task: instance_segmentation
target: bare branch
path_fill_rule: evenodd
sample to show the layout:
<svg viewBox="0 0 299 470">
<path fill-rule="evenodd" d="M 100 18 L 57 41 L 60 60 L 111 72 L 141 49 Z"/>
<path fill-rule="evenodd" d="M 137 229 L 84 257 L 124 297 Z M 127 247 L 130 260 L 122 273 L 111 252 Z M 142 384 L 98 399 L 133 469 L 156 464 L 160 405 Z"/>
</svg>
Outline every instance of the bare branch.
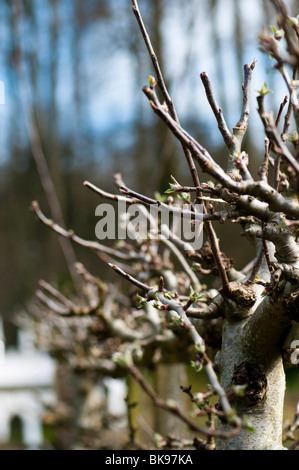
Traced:
<svg viewBox="0 0 299 470">
<path fill-rule="evenodd" d="M 235 164 L 235 160 L 240 153 L 243 139 L 247 129 L 250 109 L 250 95 L 252 72 L 255 66 L 256 60 L 251 64 L 244 64 L 244 84 L 242 85 L 243 93 L 243 99 L 242 110 L 240 118 L 233 130 L 233 135 L 229 130 L 223 115 L 222 109 L 218 106 L 209 78 L 205 72 L 201 73 L 201 78 L 204 85 L 208 101 L 212 109 L 218 123 L 218 127 L 229 150 L 228 173 L 232 175 L 234 179 L 238 179 L 238 175 L 236 173 Z"/>
<path fill-rule="evenodd" d="M 242 84 L 243 96 L 243 100 L 241 114 L 240 118 L 238 122 L 233 129 L 233 134 L 234 138 L 231 145 L 227 172 L 237 177 L 234 165 L 235 158 L 241 153 L 243 139 L 247 131 L 250 111 L 250 101 L 251 89 L 252 73 L 254 69 L 256 64 L 256 59 L 250 64 L 244 64 L 244 83 Z"/>
<path fill-rule="evenodd" d="M 165 227 L 161 227 L 161 238 L 160 236 L 161 242 L 165 244 L 175 256 L 180 263 L 184 270 L 187 274 L 191 281 L 191 283 L 196 292 L 200 292 L 202 289 L 201 285 L 195 274 L 192 270 L 187 262 L 175 245 L 169 240 L 169 231 L 167 226 L 163 226 Z"/>
<path fill-rule="evenodd" d="M 125 279 L 144 291 L 148 292 L 152 291 L 152 287 L 149 286 L 137 280 L 137 279 L 125 272 L 117 266 L 110 263 L 109 264 L 109 265 L 116 273 L 125 278 Z"/>
<path fill-rule="evenodd" d="M 205 226 L 207 230 L 214 258 L 222 284 L 222 291 L 224 295 L 229 295 L 230 291 L 230 285 L 227 274 L 219 247 L 219 243 L 216 234 L 210 221 L 208 221 Z"/>
<path fill-rule="evenodd" d="M 265 146 L 264 161 L 262 166 L 260 167 L 259 172 L 260 178 L 262 182 L 268 183 L 268 174 L 269 156 L 269 140 L 266 136 L 265 141 Z"/>
<path fill-rule="evenodd" d="M 129 253 L 124 253 L 120 251 L 106 246 L 94 241 L 86 240 L 82 238 L 75 234 L 73 230 L 67 230 L 62 227 L 56 223 L 52 220 L 47 218 L 42 212 L 39 207 L 37 201 L 33 201 L 31 205 L 31 209 L 42 223 L 61 236 L 69 239 L 80 245 L 100 253 L 104 253 L 117 258 L 124 260 L 128 260 L 141 259 L 143 254 Z"/>
<path fill-rule="evenodd" d="M 139 200 L 135 198 L 131 198 L 106 192 L 99 188 L 93 184 L 87 181 L 85 181 L 83 185 L 87 187 L 97 194 L 98 194 L 102 197 L 107 199 L 117 201 L 121 201 L 130 204 L 134 204 L 138 202 Z"/>
<path fill-rule="evenodd" d="M 250 275 L 247 282 L 253 283 L 257 275 L 260 268 L 265 254 L 264 252 L 264 248 L 263 245 L 260 251 L 260 252 L 255 261 Z"/>
<path fill-rule="evenodd" d="M 241 423 L 239 422 L 233 427 L 231 431 L 227 432 L 202 427 L 196 424 L 187 417 L 181 410 L 177 404 L 172 402 L 163 400 L 150 386 L 145 379 L 139 370 L 134 364 L 131 364 L 127 367 L 130 373 L 139 384 L 146 394 L 150 397 L 153 402 L 157 407 L 165 410 L 174 415 L 179 419 L 185 423 L 191 431 L 201 434 L 205 436 L 210 436 L 219 437 L 224 439 L 228 439 L 236 435 L 240 431 Z"/>
<path fill-rule="evenodd" d="M 230 150 L 234 137 L 229 130 L 223 115 L 223 110 L 219 107 L 214 94 L 211 83 L 208 76 L 204 71 L 200 75 L 202 81 L 205 88 L 207 98 L 210 105 L 217 121 L 219 129 L 222 135 L 224 142 Z"/>
<path fill-rule="evenodd" d="M 39 283 L 40 287 L 52 296 L 63 305 L 71 311 L 75 312 L 75 313 L 80 310 L 77 305 L 62 294 L 56 289 L 44 280 L 40 280 Z"/>
<path fill-rule="evenodd" d="M 203 363 L 211 384 L 219 396 L 222 407 L 226 417 L 233 417 L 233 411 L 230 405 L 225 392 L 220 384 L 213 368 L 212 363 L 205 353 L 205 347 L 204 342 L 194 326 L 189 319 L 181 305 L 177 301 L 167 298 L 156 289 L 152 289 L 121 270 L 115 266 L 111 266 L 115 271 L 130 282 L 144 290 L 148 293 L 149 299 L 158 299 L 162 304 L 166 306 L 168 310 L 174 310 L 183 321 L 183 326 L 187 329 L 191 336 L 199 354 L 203 361 Z M 234 418 L 234 424 L 238 429 L 241 423 L 240 418 Z"/>
<path fill-rule="evenodd" d="M 165 100 L 165 102 L 174 120 L 178 121 L 177 115 L 174 106 L 173 102 L 168 92 L 159 63 L 158 59 L 153 47 L 142 18 L 137 0 L 132 0 L 133 12 L 136 18 L 143 37 L 145 43 L 149 53 L 155 71 L 157 76 L 157 83 Z"/>
<path fill-rule="evenodd" d="M 268 137 L 275 145 L 275 150 L 283 156 L 298 174 L 299 172 L 299 164 L 288 149 L 279 134 L 276 127 L 272 113 L 267 113 L 262 116 L 265 124 L 265 131 Z"/>
<path fill-rule="evenodd" d="M 181 143 L 188 148 L 193 156 L 199 163 L 203 171 L 207 172 L 228 189 L 241 195 L 249 195 L 260 198 L 269 204 L 269 208 L 273 211 L 282 212 L 289 216 L 299 218 L 299 205 L 293 201 L 285 198 L 271 187 L 263 182 L 254 182 L 250 181 L 236 182 L 214 161 L 208 152 L 174 121 L 171 117 L 159 103 L 158 105 L 153 102 L 157 100 L 155 92 L 146 86 L 143 90 L 150 101 L 152 108 L 168 126 Z M 291 159 L 294 160 L 294 158 L 291 154 Z"/>
<path fill-rule="evenodd" d="M 133 7 L 133 11 L 137 20 L 140 29 L 155 70 L 157 77 L 157 83 L 160 89 L 165 100 L 166 105 L 169 111 L 172 118 L 179 124 L 179 120 L 175 109 L 173 101 L 170 96 L 167 89 L 156 54 L 151 43 L 151 41 L 144 24 L 139 8 L 137 0 L 132 0 Z M 198 173 L 193 160 L 192 155 L 190 151 L 187 147 L 182 144 L 182 148 L 192 177 L 193 183 L 197 188 L 199 185 L 199 180 Z M 200 196 L 200 190 L 196 193 Z"/>
</svg>

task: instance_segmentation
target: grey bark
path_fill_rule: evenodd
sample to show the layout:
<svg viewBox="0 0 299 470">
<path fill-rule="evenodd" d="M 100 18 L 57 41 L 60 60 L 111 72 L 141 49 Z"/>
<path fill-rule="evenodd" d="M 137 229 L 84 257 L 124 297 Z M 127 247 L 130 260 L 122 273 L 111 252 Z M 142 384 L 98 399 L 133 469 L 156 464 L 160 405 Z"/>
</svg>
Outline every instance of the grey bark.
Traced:
<svg viewBox="0 0 299 470">
<path fill-rule="evenodd" d="M 217 450 L 277 450 L 284 449 L 282 442 L 282 427 L 285 386 L 285 376 L 280 351 L 277 345 L 273 352 L 273 357 L 262 355 L 250 348 L 250 341 L 244 342 L 244 330 L 247 320 L 234 324 L 226 322 L 223 330 L 223 343 L 220 362 L 221 384 L 227 391 L 234 385 L 233 380 L 237 367 L 243 364 L 251 365 L 254 372 L 252 379 L 258 382 L 252 385 L 256 392 L 252 397 L 235 399 L 232 404 L 239 415 L 246 415 L 251 425 L 256 429 L 253 433 L 243 428 L 238 435 L 228 440 L 217 440 Z M 267 389 L 263 390 L 263 382 L 261 378 L 264 374 Z M 220 426 L 226 428 L 228 425 Z M 262 394 L 263 398 L 259 399 Z"/>
<path fill-rule="evenodd" d="M 239 312 L 237 303 L 227 302 L 226 307 L 221 350 L 215 360 L 221 376 L 221 383 L 225 390 L 231 390 L 234 385 L 243 385 L 247 383 L 244 396 L 234 398 L 232 404 L 239 416 L 246 416 L 255 430 L 251 432 L 243 428 L 238 435 L 228 440 L 217 440 L 217 450 L 288 450 L 282 445 L 283 412 L 285 388 L 285 375 L 281 351 L 283 339 L 290 326 L 289 312 L 285 309 L 283 299 L 295 288 L 288 282 L 284 282 L 284 284 L 269 296 L 261 297 L 261 286 L 254 286 L 257 299 L 253 306 L 247 308 L 242 305 Z M 261 267 L 259 275 L 267 282 L 271 279 L 265 261 Z M 272 261 L 279 249 L 270 242 L 268 246 Z M 293 265 L 297 264 L 297 254 L 294 250 Z M 226 429 L 227 425 L 220 422 L 220 428 Z"/>
</svg>

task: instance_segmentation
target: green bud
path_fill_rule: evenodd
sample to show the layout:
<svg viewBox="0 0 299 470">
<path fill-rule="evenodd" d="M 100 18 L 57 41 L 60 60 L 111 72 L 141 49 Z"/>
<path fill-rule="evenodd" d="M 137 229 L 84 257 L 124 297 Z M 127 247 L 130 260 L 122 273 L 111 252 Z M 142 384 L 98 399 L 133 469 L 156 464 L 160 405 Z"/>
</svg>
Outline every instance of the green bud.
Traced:
<svg viewBox="0 0 299 470">
<path fill-rule="evenodd" d="M 194 402 L 197 404 L 202 403 L 204 400 L 204 394 L 199 392 L 200 393 L 196 393 L 194 396 Z"/>
<path fill-rule="evenodd" d="M 235 424 L 237 416 L 237 414 L 235 410 L 233 409 L 228 413 L 226 414 L 226 418 L 228 423 L 231 424 Z"/>
<path fill-rule="evenodd" d="M 285 32 L 281 29 L 280 29 L 276 31 L 275 35 L 275 39 L 279 41 L 280 40 L 285 36 Z"/>
<path fill-rule="evenodd" d="M 132 352 L 134 355 L 134 359 L 138 361 L 141 361 L 143 357 L 143 351 L 139 342 L 137 340 L 132 347 Z"/>
<path fill-rule="evenodd" d="M 174 312 L 171 311 L 170 313 L 171 317 L 171 321 L 170 325 L 173 326 L 177 326 L 181 327 L 184 326 L 184 320 Z"/>
<path fill-rule="evenodd" d="M 190 202 L 190 194 L 185 192 L 182 193 L 178 195 L 178 199 L 182 200 L 183 202 L 188 203 Z"/>
<path fill-rule="evenodd" d="M 137 307 L 138 311 L 139 309 L 143 309 L 147 304 L 148 300 L 144 298 L 138 294 L 137 293 L 137 298 L 139 301 L 139 306 Z"/>
<path fill-rule="evenodd" d="M 169 407 L 174 410 L 178 408 L 178 407 L 177 403 L 173 400 L 171 399 L 167 399 L 167 401 L 166 402 Z"/>
<path fill-rule="evenodd" d="M 126 368 L 127 368 L 133 363 L 131 351 L 128 349 L 124 352 L 115 352 L 112 357 L 112 359 L 115 363 L 121 367 Z"/>
<path fill-rule="evenodd" d="M 177 186 L 181 186 L 180 185 L 176 179 L 175 179 L 173 175 L 171 175 L 171 179 L 173 183 Z"/>
<path fill-rule="evenodd" d="M 164 292 L 164 297 L 169 300 L 173 300 L 172 299 L 175 294 L 175 292 L 166 292 L 165 294 Z"/>
<path fill-rule="evenodd" d="M 258 93 L 262 96 L 264 96 L 270 93 L 272 93 L 272 90 L 268 89 L 267 88 L 267 84 L 268 83 L 264 82 L 260 90 L 257 90 Z"/>
<path fill-rule="evenodd" d="M 154 199 L 162 202 L 166 202 L 167 200 L 167 195 L 166 197 L 163 193 L 163 195 L 156 191 L 154 194 Z"/>
<path fill-rule="evenodd" d="M 270 27 L 272 30 L 274 34 L 275 34 L 277 30 L 275 26 L 274 25 L 270 25 Z"/>
<path fill-rule="evenodd" d="M 178 186 L 175 184 L 170 183 L 170 188 L 165 191 L 165 194 L 170 194 L 176 192 Z"/>
<path fill-rule="evenodd" d="M 205 346 L 203 342 L 202 344 L 196 344 L 195 348 L 197 353 L 202 354 L 204 354 L 206 349 L 205 350 Z"/>
<path fill-rule="evenodd" d="M 205 405 L 209 405 L 210 404 L 210 400 L 209 398 L 205 398 L 203 394 L 201 393 L 199 393 L 195 395 L 193 401 L 196 405 L 198 409 L 203 409 Z"/>
<path fill-rule="evenodd" d="M 242 427 L 250 432 L 255 432 L 255 428 L 249 421 L 247 416 L 245 416 L 247 415 L 243 416 L 242 421 Z"/>
<path fill-rule="evenodd" d="M 193 271 L 196 271 L 200 269 L 201 268 L 201 264 L 199 263 L 194 262 L 191 268 Z"/>
<path fill-rule="evenodd" d="M 158 449 L 162 448 L 165 443 L 166 445 L 166 442 L 164 438 L 160 434 L 156 433 L 155 432 L 154 439 L 155 445 Z"/>
<path fill-rule="evenodd" d="M 199 294 L 193 290 L 192 286 L 190 286 L 190 293 L 189 297 L 191 301 L 195 302 L 202 298 L 203 296 L 203 294 Z"/>
<path fill-rule="evenodd" d="M 192 368 L 194 368 L 196 372 L 200 372 L 203 368 L 203 366 L 201 362 L 199 361 L 191 361 L 190 363 Z"/>
<path fill-rule="evenodd" d="M 295 145 L 298 145 L 299 141 L 299 136 L 297 132 L 296 131 L 292 131 L 294 132 L 291 132 L 288 136 L 287 140 Z"/>
<path fill-rule="evenodd" d="M 154 88 L 155 87 L 157 83 L 155 77 L 154 77 L 150 75 L 149 74 L 148 80 L 149 78 L 149 83 L 151 88 Z"/>
<path fill-rule="evenodd" d="M 290 26 L 294 28 L 298 26 L 299 22 L 299 21 L 297 17 L 288 17 L 287 20 L 290 25 Z"/>
</svg>

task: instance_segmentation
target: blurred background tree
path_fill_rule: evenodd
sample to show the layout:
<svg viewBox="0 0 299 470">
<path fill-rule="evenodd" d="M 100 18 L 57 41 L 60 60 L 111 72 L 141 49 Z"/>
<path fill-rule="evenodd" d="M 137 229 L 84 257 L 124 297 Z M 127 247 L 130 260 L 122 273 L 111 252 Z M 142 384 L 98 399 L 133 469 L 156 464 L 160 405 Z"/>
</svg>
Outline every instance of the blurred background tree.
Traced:
<svg viewBox="0 0 299 470">
<path fill-rule="evenodd" d="M 36 222 L 29 209 L 32 199 L 38 199 L 48 213 L 52 212 L 37 163 L 44 159 L 49 171 L 66 227 L 75 229 L 78 234 L 93 239 L 96 221 L 94 213 L 99 200 L 82 186 L 86 178 L 109 191 L 113 186 L 112 173 L 121 171 L 128 185 L 150 196 L 156 191 L 164 192 L 167 188 L 170 175 L 180 175 L 180 184 L 188 183 L 188 174 L 179 148 L 167 129 L 148 109 L 148 103 L 141 91 L 152 68 L 131 9 L 131 0 L 6 0 L 0 3 L 0 78 L 5 84 L 6 103 L 0 107 L 1 223 L 0 311 L 5 321 L 6 338 L 9 345 L 16 342 L 15 328 L 10 321 L 14 313 L 25 308 L 36 288 L 38 278 L 44 278 L 68 291 L 74 289 L 66 257 L 80 260 L 82 249 L 66 247 L 67 255 L 56 236 Z M 238 0 L 171 0 L 141 0 L 140 6 L 181 119 L 188 130 L 205 145 L 221 165 L 223 156 L 223 143 L 205 96 L 199 76 L 202 71 L 208 72 L 217 94 L 217 98 L 231 126 L 239 117 L 243 63 L 258 59 L 253 81 L 253 103 L 256 91 L 266 81 L 269 89 L 274 88 L 278 74 L 273 73 L 271 59 L 258 51 L 258 35 L 264 25 L 274 23 L 275 14 L 270 1 L 253 0 L 249 2 Z M 235 259 L 237 269 L 251 259 L 252 253 L 243 250 L 238 230 L 234 233 L 232 225 L 225 225 L 216 230 L 222 241 L 222 247 L 227 256 Z M 258 168 L 264 153 L 263 128 L 257 113 L 253 111 L 244 147 Z M 84 264 L 99 277 L 110 276 L 105 265 L 84 251 Z M 276 112 L 287 91 L 282 86 L 280 92 L 269 96 L 269 107 Z M 287 4 L 295 11 L 296 0 L 288 0 Z M 159 163 L 159 172 L 155 170 L 155 161 Z"/>
</svg>

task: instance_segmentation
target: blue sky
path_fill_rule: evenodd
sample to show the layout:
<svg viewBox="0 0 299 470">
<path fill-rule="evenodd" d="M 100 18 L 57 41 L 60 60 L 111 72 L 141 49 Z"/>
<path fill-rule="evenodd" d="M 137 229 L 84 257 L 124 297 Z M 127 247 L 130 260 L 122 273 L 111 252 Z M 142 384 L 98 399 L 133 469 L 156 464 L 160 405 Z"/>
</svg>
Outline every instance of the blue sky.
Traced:
<svg viewBox="0 0 299 470">
<path fill-rule="evenodd" d="M 171 91 L 182 123 L 191 118 L 198 120 L 198 125 L 204 123 L 210 130 L 213 145 L 221 144 L 221 139 L 213 116 L 205 97 L 199 74 L 203 71 L 207 72 L 213 84 L 220 106 L 224 105 L 221 101 L 221 96 L 225 94 L 230 107 L 226 118 L 231 128 L 238 119 L 240 110 L 240 73 L 232 47 L 234 40 L 233 0 L 221 0 L 219 9 L 215 19 L 215 25 L 218 31 L 221 48 L 220 66 L 223 72 L 224 81 L 219 82 L 212 41 L 212 22 L 206 21 L 208 5 L 207 0 L 192 0 L 184 12 L 173 4 L 170 13 L 161 26 L 165 39 L 165 77 L 171 79 Z M 123 21 L 119 6 L 126 8 L 125 3 L 114 0 L 110 4 L 118 13 L 114 18 L 96 22 L 83 33 L 81 45 L 83 61 L 80 86 L 86 98 L 84 104 L 84 125 L 86 134 L 90 133 L 96 136 L 97 140 L 116 129 L 125 129 L 122 135 L 127 136 L 127 141 L 123 141 L 124 146 L 130 144 L 128 130 L 134 126 L 137 109 L 143 109 L 143 119 L 150 121 L 154 118 L 141 89 L 147 83 L 148 75 L 154 73 L 148 61 L 143 61 L 146 65 L 143 72 L 136 75 L 134 59 L 129 49 L 124 46 L 116 49 L 109 55 L 107 51 L 106 39 L 109 28 L 118 28 L 118 22 Z M 267 96 L 269 107 L 278 107 L 286 92 L 286 88 L 278 73 L 271 72 L 271 61 L 258 50 L 258 35 L 263 25 L 262 4 L 261 0 L 252 0 L 248 3 L 243 0 L 241 9 L 242 31 L 246 44 L 243 53 L 243 62 L 252 62 L 256 57 L 257 63 L 253 76 L 252 91 L 252 116 L 250 122 L 250 128 L 263 149 L 263 129 L 255 109 L 256 90 L 266 81 L 270 88 L 277 84 L 275 97 Z M 73 110 L 74 88 L 72 73 L 72 57 L 69 43 L 72 32 L 69 7 L 67 3 L 62 2 L 66 7 L 60 9 L 61 32 L 58 39 L 59 59 L 57 95 L 61 130 L 66 135 L 78 134 L 78 122 Z M 6 104 L 0 107 L 0 162 L 5 162 L 9 157 L 8 143 L 10 130 L 14 125 L 11 112 L 16 99 L 16 84 L 11 78 L 11 70 L 7 70 L 2 53 L 0 60 L 0 80 L 4 80 L 6 91 Z M 45 65 L 48 59 L 49 49 L 49 27 L 39 27 L 36 37 L 26 30 L 24 48 L 29 48 L 38 40 L 40 52 L 40 62 L 41 78 L 40 89 L 46 92 L 41 95 L 45 105 L 49 97 L 46 91 L 49 78 Z M 36 2 L 39 17 L 44 24 L 48 18 L 42 2 Z M 7 39 L 9 25 L 3 25 L 0 39 Z M 147 52 L 144 45 L 144 56 Z"/>
</svg>

